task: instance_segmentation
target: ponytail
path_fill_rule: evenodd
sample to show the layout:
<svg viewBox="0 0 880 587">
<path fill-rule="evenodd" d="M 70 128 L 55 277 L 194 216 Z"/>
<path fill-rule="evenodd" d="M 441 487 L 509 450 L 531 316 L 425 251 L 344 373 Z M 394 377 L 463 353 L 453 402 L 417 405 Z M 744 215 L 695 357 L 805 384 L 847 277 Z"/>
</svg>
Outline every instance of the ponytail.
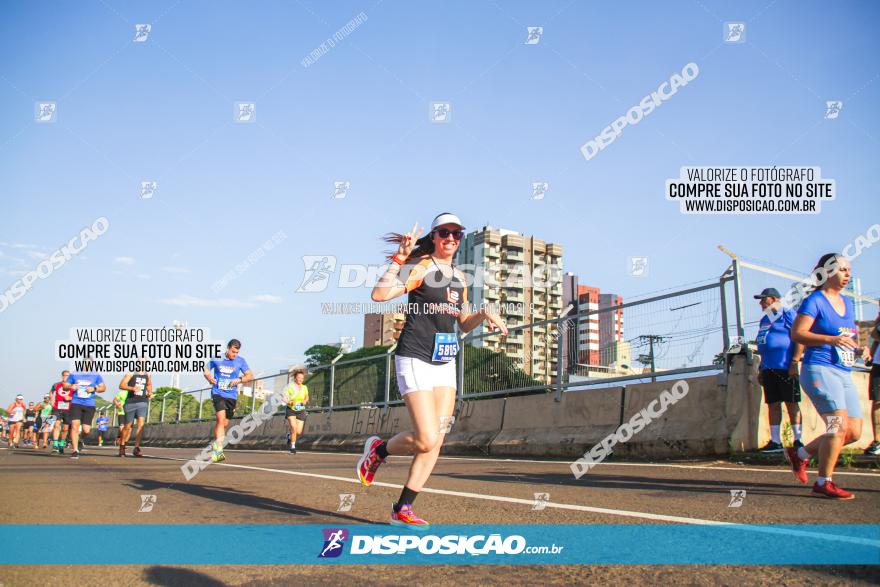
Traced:
<svg viewBox="0 0 880 587">
<path fill-rule="evenodd" d="M 429 255 L 434 253 L 434 244 L 432 234 L 431 232 L 417 240 L 413 249 L 405 261 L 408 263 L 415 259 Z M 403 240 L 405 235 L 398 233 L 388 233 L 381 239 L 388 244 L 399 245 Z M 391 260 L 396 251 L 389 254 L 386 250 L 386 259 Z"/>
</svg>

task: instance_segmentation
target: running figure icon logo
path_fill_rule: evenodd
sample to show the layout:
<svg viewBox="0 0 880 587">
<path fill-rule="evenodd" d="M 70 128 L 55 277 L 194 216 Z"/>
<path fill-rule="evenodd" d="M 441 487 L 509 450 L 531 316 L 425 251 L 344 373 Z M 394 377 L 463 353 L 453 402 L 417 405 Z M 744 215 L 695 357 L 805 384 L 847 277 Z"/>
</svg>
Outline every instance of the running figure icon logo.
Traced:
<svg viewBox="0 0 880 587">
<path fill-rule="evenodd" d="M 532 194 L 531 199 L 536 200 L 542 200 L 545 196 L 549 189 L 549 182 L 532 182 Z"/>
<path fill-rule="evenodd" d="M 151 199 L 157 189 L 157 181 L 140 181 L 140 188 L 139 193 L 141 199 Z"/>
<path fill-rule="evenodd" d="M 135 24 L 135 36 L 133 42 L 137 43 L 141 43 L 146 42 L 151 31 L 151 24 Z"/>
<path fill-rule="evenodd" d="M 431 104 L 430 117 L 432 123 L 448 123 L 451 119 L 451 104 L 447 102 L 432 102 Z"/>
<path fill-rule="evenodd" d="M 540 511 L 545 509 L 548 502 L 549 504 L 550 497 L 549 493 L 534 493 L 534 503 L 532 509 L 534 511 Z"/>
<path fill-rule="evenodd" d="M 340 502 L 336 512 L 350 512 L 355 501 L 355 494 L 339 494 Z"/>
<path fill-rule="evenodd" d="M 39 102 L 35 104 L 35 120 L 39 123 L 54 123 L 57 119 L 57 105 L 53 102 Z"/>
<path fill-rule="evenodd" d="M 826 101 L 826 109 L 824 117 L 826 119 L 837 119 L 842 108 L 842 101 Z"/>
<path fill-rule="evenodd" d="M 541 38 L 543 34 L 543 27 L 527 27 L 527 38 L 524 44 L 529 45 L 535 45 L 539 43 Z"/>
<path fill-rule="evenodd" d="M 250 123 L 255 122 L 256 117 L 255 108 L 255 103 L 235 102 L 234 119 L 236 123 Z"/>
<path fill-rule="evenodd" d="M 157 495 L 141 495 L 141 502 L 140 506 L 138 510 L 139 513 L 147 513 L 151 512 L 154 506 L 157 502 Z"/>
<path fill-rule="evenodd" d="M 350 189 L 351 183 L 348 181 L 334 181 L 334 190 L 333 199 L 343 199 L 347 196 L 347 191 Z"/>
<path fill-rule="evenodd" d="M 746 496 L 746 490 L 730 490 L 731 497 L 730 502 L 728 506 L 730 508 L 737 508 L 741 507 L 743 503 Z"/>
<path fill-rule="evenodd" d="M 740 44 L 745 42 L 745 23 L 741 22 L 724 22 L 724 42 L 728 44 Z"/>
<path fill-rule="evenodd" d="M 631 276 L 638 277 L 643 277 L 647 275 L 648 271 L 648 257 L 630 257 L 630 263 L 629 272 Z"/>
<path fill-rule="evenodd" d="M 323 529 L 324 540 L 322 550 L 319 554 L 319 558 L 332 558 L 339 557 L 343 551 L 344 544 L 349 535 L 347 530 L 343 529 Z"/>
<path fill-rule="evenodd" d="M 310 293 L 323 291 L 326 289 L 330 276 L 335 269 L 336 263 L 336 256 L 304 255 L 302 259 L 304 263 L 305 273 L 302 283 L 296 291 L 299 293 Z"/>
</svg>

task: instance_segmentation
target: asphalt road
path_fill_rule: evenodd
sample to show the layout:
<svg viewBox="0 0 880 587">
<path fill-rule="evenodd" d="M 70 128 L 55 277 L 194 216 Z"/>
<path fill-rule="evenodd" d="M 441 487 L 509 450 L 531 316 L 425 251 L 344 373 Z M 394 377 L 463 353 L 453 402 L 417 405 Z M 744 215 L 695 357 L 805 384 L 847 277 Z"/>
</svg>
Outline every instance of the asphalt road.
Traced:
<svg viewBox="0 0 880 587">
<path fill-rule="evenodd" d="M 32 449 L 0 450 L 0 518 L 3 524 L 184 524 L 337 524 L 385 523 L 407 472 L 407 459 L 393 457 L 380 469 L 375 485 L 364 489 L 354 477 L 355 454 L 301 452 L 295 455 L 274 451 L 227 451 L 228 462 L 211 466 L 188 482 L 179 467 L 197 453 L 194 449 L 147 448 L 145 458 L 117 458 L 113 447 L 94 448 L 77 461 Z M 880 524 L 880 473 L 858 469 L 835 474 L 836 483 L 858 494 L 854 501 L 836 502 L 811 498 L 808 486 L 798 485 L 785 467 L 740 465 L 722 461 L 602 464 L 577 482 L 564 462 L 442 457 L 426 490 L 417 501 L 417 513 L 434 524 L 643 524 L 719 521 L 752 524 Z M 880 582 L 879 566 L 510 566 L 287 566 L 281 565 L 225 566 L 21 566 L 4 567 L 0 585 L 28 585 L 37 580 L 75 581 L 82 585 L 284 585 L 299 582 L 337 585 L 346 580 L 359 584 L 548 584 L 599 583 L 719 585 L 824 583 L 829 585 Z M 797 548 L 796 539 L 769 537 L 768 548 Z M 151 512 L 138 512 L 144 493 L 157 496 Z M 340 493 L 356 496 L 350 511 L 339 511 Z M 94 548 L 113 548 L 113 536 L 96 537 Z M 740 507 L 731 507 L 731 490 L 746 490 Z M 549 493 L 549 502 L 534 510 L 535 493 Z"/>
</svg>

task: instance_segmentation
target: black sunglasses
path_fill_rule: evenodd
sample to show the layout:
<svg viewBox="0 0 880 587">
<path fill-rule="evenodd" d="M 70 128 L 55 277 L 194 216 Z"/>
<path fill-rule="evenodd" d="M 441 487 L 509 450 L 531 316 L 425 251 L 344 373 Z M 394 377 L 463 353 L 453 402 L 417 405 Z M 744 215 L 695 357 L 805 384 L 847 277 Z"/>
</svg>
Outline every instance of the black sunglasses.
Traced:
<svg viewBox="0 0 880 587">
<path fill-rule="evenodd" d="M 456 241 L 460 241 L 464 234 L 464 230 L 452 230 L 441 228 L 434 231 L 440 238 L 445 239 L 451 234 Z"/>
</svg>

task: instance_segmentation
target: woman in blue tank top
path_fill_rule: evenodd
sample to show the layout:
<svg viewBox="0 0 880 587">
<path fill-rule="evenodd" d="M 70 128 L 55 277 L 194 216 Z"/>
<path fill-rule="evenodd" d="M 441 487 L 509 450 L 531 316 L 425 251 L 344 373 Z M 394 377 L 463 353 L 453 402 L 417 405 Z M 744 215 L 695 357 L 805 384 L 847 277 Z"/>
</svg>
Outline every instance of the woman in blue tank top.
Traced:
<svg viewBox="0 0 880 587">
<path fill-rule="evenodd" d="M 862 430 L 862 413 L 860 401 L 850 372 L 857 357 L 870 360 L 869 348 L 858 346 L 852 299 L 842 297 L 841 292 L 850 281 L 851 269 L 848 259 L 842 255 L 825 254 L 813 270 L 819 288 L 803 301 L 792 329 L 792 340 L 805 346 L 800 379 L 802 386 L 826 424 L 826 431 L 803 448 L 787 447 L 785 453 L 797 479 L 802 483 L 808 482 L 806 469 L 810 456 L 818 455 L 818 477 L 812 491 L 812 496 L 836 499 L 851 499 L 855 496 L 832 483 L 832 474 L 843 446 L 859 440 Z"/>
</svg>

